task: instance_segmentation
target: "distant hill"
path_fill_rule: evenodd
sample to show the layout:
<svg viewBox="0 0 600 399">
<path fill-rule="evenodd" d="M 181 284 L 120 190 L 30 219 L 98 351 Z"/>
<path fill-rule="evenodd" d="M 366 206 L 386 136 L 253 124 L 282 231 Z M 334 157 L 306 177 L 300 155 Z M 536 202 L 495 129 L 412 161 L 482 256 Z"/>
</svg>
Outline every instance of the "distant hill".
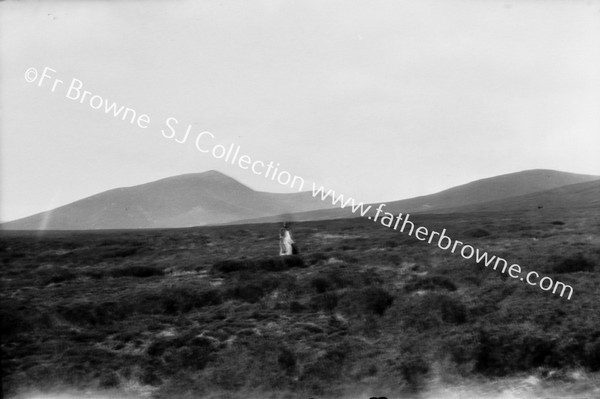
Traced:
<svg viewBox="0 0 600 399">
<path fill-rule="evenodd" d="M 0 225 L 1 229 L 24 230 L 74 230 L 164 228 L 187 227 L 214 224 L 235 224 L 269 222 L 276 222 L 286 219 L 297 221 L 320 220 L 359 217 L 348 209 L 342 209 L 318 198 L 313 198 L 310 192 L 279 194 L 256 191 L 217 171 L 181 175 L 131 187 L 119 188 L 97 194 L 58 208 Z M 550 170 L 529 170 L 475 181 L 429 195 L 386 203 L 385 211 L 393 213 L 437 213 L 527 209 L 536 206 L 559 207 L 598 206 L 598 188 L 600 176 L 581 175 Z M 373 210 L 379 204 L 372 204 Z"/>
<path fill-rule="evenodd" d="M 486 207 L 501 210 L 502 201 L 508 199 L 530 194 L 546 192 L 561 187 L 566 187 L 563 191 L 552 192 L 543 195 L 561 195 L 560 199 L 552 200 L 547 197 L 546 202 L 550 204 L 567 203 L 579 204 L 586 201 L 583 196 L 588 194 L 576 192 L 574 187 L 566 188 L 581 183 L 598 181 L 600 176 L 576 174 L 551 170 L 528 170 L 479 180 L 455 187 L 433 194 L 403 200 L 387 202 L 384 211 L 394 213 L 437 213 L 455 211 L 467 212 L 473 210 L 482 209 L 472 205 L 487 203 Z M 354 214 L 348 209 L 337 208 L 296 213 L 290 216 L 296 221 L 323 220 L 353 217 L 359 217 L 358 213 Z M 525 199 L 512 201 L 510 206 L 516 209 L 538 201 L 542 197 L 532 196 Z M 267 217 L 246 221 L 251 223 L 276 221 L 277 217 Z M 380 204 L 370 204 L 375 208 Z M 322 202 L 327 205 L 327 200 Z"/>
<path fill-rule="evenodd" d="M 52 210 L 2 224 L 2 229 L 36 230 L 40 229 L 49 230 L 125 229 L 185 227 L 229 222 L 245 219 L 277 214 L 291 213 L 299 210 L 306 211 L 324 208 L 327 204 L 313 198 L 310 192 L 283 194 L 268 193 L 256 191 L 217 171 L 209 171 L 203 173 L 185 174 L 131 187 L 119 188 L 100 193 Z"/>
<path fill-rule="evenodd" d="M 458 207 L 439 210 L 437 213 L 474 212 L 503 212 L 542 209 L 548 210 L 573 209 L 583 209 L 591 208 L 596 209 L 596 213 L 600 213 L 600 180 L 593 181 L 569 185 L 525 195 Z"/>
</svg>

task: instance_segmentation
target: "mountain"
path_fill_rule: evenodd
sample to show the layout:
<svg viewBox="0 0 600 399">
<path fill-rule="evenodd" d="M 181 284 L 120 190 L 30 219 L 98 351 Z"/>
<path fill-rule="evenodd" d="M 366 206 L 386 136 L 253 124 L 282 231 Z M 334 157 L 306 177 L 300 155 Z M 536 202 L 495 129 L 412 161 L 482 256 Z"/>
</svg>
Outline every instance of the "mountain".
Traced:
<svg viewBox="0 0 600 399">
<path fill-rule="evenodd" d="M 487 208 L 495 208 L 502 209 L 499 201 L 531 194 L 544 192 L 564 186 L 566 191 L 549 192 L 549 196 L 562 195 L 553 202 L 547 199 L 553 204 L 573 202 L 575 204 L 580 202 L 577 196 L 585 194 L 569 191 L 568 187 L 582 183 L 598 181 L 600 176 L 585 175 L 549 170 L 538 169 L 518 172 L 479 180 L 455 187 L 433 194 L 403 200 L 387 202 L 383 210 L 392 213 L 438 213 L 456 211 L 466 212 L 484 208 L 478 208 L 473 205 L 488 203 Z M 335 208 L 296 213 L 291 216 L 292 220 L 298 221 L 335 219 L 359 216 L 359 212 L 353 214 L 349 208 L 341 209 L 339 206 Z M 530 205 L 542 197 L 534 195 L 525 199 L 511 201 L 510 206 L 514 209 Z M 268 217 L 245 221 L 251 223 L 276 221 L 278 217 Z M 380 204 L 370 204 L 373 210 Z M 322 203 L 331 203 L 330 198 Z M 367 215 L 373 215 L 372 211 Z M 570 189 L 575 190 L 575 186 Z"/>
<path fill-rule="evenodd" d="M 72 230 L 157 228 L 184 227 L 222 223 L 277 214 L 283 214 L 298 211 L 307 211 L 324 208 L 328 204 L 313 198 L 310 192 L 283 194 L 268 193 L 256 191 L 217 171 L 209 171 L 203 173 L 185 174 L 131 187 L 119 188 L 100 193 L 52 210 L 2 224 L 2 229 L 23 230 Z"/>
<path fill-rule="evenodd" d="M 436 213 L 452 213 L 459 212 L 463 213 L 482 212 L 503 212 L 544 209 L 546 210 L 589 209 L 596 209 L 596 213 L 600 213 L 600 180 L 595 180 L 587 182 L 574 184 L 534 193 L 514 197 L 451 208 L 443 209 Z"/>
<path fill-rule="evenodd" d="M 131 187 L 119 188 L 100 193 L 52 210 L 2 224 L 1 229 L 24 230 L 73 230 L 189 227 L 202 225 L 268 222 L 277 222 L 283 219 L 298 221 L 334 219 L 360 216 L 331 204 L 331 198 L 323 200 L 313 197 L 311 192 L 279 194 L 256 191 L 217 171 L 181 175 Z M 386 203 L 385 212 L 396 213 L 439 213 L 529 209 L 535 207 L 569 207 L 598 206 L 600 176 L 582 175 L 550 170 L 528 170 L 479 180 L 429 195 Z M 372 204 L 371 216 L 379 204 Z"/>
</svg>

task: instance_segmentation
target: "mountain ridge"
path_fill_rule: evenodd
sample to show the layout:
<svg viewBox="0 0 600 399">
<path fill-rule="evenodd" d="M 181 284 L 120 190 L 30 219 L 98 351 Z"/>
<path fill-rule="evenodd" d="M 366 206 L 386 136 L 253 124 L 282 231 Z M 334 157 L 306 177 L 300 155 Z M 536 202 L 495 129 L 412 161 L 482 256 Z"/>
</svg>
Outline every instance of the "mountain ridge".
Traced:
<svg viewBox="0 0 600 399">
<path fill-rule="evenodd" d="M 0 228 L 8 230 L 80 230 L 115 229 L 172 228 L 222 224 L 238 224 L 280 221 L 284 219 L 300 221 L 335 219 L 360 216 L 331 203 L 331 198 L 322 201 L 319 195 L 316 199 L 310 191 L 295 193 L 273 193 L 257 191 L 218 171 L 210 170 L 205 172 L 183 174 L 133 186 L 116 188 L 99 193 L 48 211 L 0 224 Z M 489 209 L 502 208 L 502 202 L 510 198 L 530 195 L 534 197 L 522 201 L 537 201 L 534 194 L 563 187 L 600 180 L 600 176 L 576 174 L 545 169 L 534 169 L 481 179 L 450 188 L 433 194 L 400 200 L 387 202 L 383 211 L 393 213 L 419 213 L 467 211 L 478 209 Z M 575 194 L 559 190 L 545 194 L 560 197 L 554 203 L 582 205 Z M 592 184 L 588 190 L 579 194 L 582 199 L 595 195 L 596 186 Z M 510 203 L 510 208 L 522 207 L 518 199 Z M 378 204 L 372 204 L 371 215 Z"/>
<path fill-rule="evenodd" d="M 1 229 L 20 230 L 63 230 L 161 228 L 188 227 L 218 223 L 295 211 L 299 209 L 306 210 L 322 209 L 324 204 L 313 198 L 310 192 L 288 193 L 275 194 L 253 190 L 236 180 L 218 171 L 211 170 L 204 172 L 179 175 L 137 185 L 112 189 L 92 195 L 51 210 L 1 224 Z"/>
<path fill-rule="evenodd" d="M 381 202 L 386 204 L 382 211 L 393 213 L 446 213 L 452 210 L 469 212 L 473 205 L 496 201 L 500 201 L 569 186 L 589 182 L 600 181 L 600 176 L 577 174 L 546 169 L 533 169 L 486 178 L 473 181 L 431 194 L 395 201 Z M 304 212 L 300 212 L 290 215 L 297 221 L 339 219 L 351 217 L 360 217 L 359 213 L 352 213 L 348 206 L 342 210 L 339 206 L 335 208 Z M 278 216 L 242 221 L 246 223 L 262 223 L 273 222 Z M 374 216 L 374 210 L 381 203 L 370 203 L 372 210 L 364 216 Z M 515 177 L 524 179 L 519 181 L 519 188 L 515 191 L 515 183 L 509 184 Z M 543 186 L 540 180 L 544 175 L 549 177 Z M 510 186 L 514 187 L 509 190 Z"/>
</svg>

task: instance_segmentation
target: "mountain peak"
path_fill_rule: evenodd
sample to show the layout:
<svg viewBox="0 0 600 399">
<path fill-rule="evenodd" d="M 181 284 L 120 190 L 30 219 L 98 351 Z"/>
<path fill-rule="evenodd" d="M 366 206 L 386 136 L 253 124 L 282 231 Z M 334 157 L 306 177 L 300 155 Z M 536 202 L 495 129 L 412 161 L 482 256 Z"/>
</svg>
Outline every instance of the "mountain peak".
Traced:
<svg viewBox="0 0 600 399">
<path fill-rule="evenodd" d="M 244 187 L 250 190 L 249 188 L 237 180 L 217 170 L 209 170 L 209 171 L 190 173 L 167 177 L 159 180 L 147 183 L 145 184 L 153 184 L 159 182 L 187 182 L 191 184 L 204 183 L 208 182 L 226 184 L 236 184 Z"/>
<path fill-rule="evenodd" d="M 203 172 L 202 172 L 199 174 L 206 176 L 217 176 L 230 178 L 229 176 L 219 171 L 212 169 L 214 170 L 210 170 Z"/>
</svg>

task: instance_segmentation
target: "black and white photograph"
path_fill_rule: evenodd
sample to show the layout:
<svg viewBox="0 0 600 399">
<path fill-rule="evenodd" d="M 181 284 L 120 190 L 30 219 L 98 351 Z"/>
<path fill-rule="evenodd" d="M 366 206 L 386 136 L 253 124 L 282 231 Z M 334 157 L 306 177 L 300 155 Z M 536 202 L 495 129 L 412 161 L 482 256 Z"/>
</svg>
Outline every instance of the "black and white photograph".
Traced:
<svg viewBox="0 0 600 399">
<path fill-rule="evenodd" d="M 346 0 L 0 0 L 0 399 L 600 399 L 600 0 Z"/>
</svg>

